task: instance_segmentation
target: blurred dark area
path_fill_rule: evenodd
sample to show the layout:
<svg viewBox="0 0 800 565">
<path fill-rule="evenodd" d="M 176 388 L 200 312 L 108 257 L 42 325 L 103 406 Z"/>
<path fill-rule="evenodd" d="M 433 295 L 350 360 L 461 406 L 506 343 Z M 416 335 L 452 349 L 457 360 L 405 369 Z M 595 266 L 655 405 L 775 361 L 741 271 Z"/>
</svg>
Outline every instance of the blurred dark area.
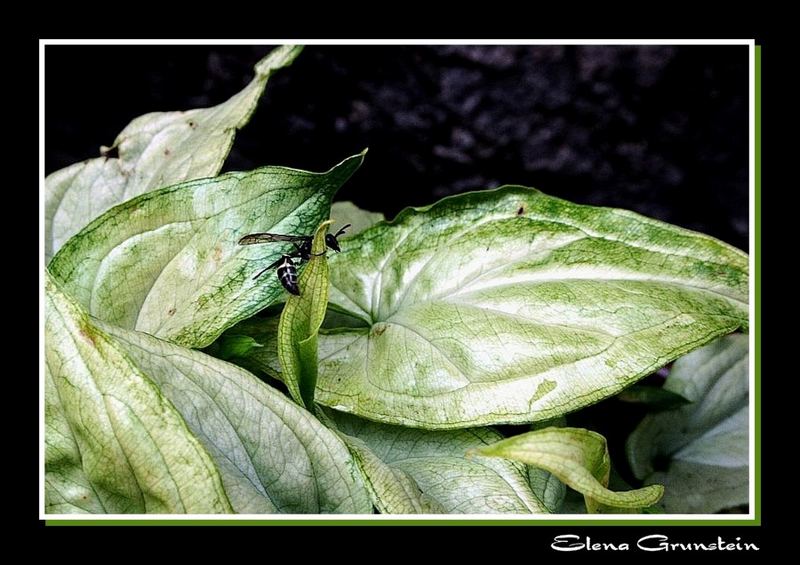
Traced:
<svg viewBox="0 0 800 565">
<path fill-rule="evenodd" d="M 620 207 L 709 234 L 748 250 L 748 54 L 746 46 L 308 46 L 292 66 L 274 74 L 252 120 L 238 135 L 224 170 L 244 170 L 271 164 L 321 171 L 369 146 L 364 166 L 336 196 L 392 217 L 403 207 L 427 205 L 447 195 L 506 184 L 522 184 L 580 203 Z M 45 52 L 45 140 L 47 173 L 99 154 L 134 117 L 147 112 L 207 107 L 224 101 L 252 79 L 254 64 L 272 48 L 268 46 L 51 46 Z"/>
</svg>

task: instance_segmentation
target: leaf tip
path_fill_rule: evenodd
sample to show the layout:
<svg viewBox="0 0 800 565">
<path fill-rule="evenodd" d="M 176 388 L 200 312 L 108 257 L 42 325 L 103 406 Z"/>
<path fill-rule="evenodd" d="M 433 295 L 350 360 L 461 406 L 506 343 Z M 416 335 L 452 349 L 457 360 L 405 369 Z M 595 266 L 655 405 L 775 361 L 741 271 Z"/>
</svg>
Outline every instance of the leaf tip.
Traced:
<svg viewBox="0 0 800 565">
<path fill-rule="evenodd" d="M 282 45 L 278 46 L 270 52 L 256 64 L 255 69 L 256 73 L 262 77 L 268 76 L 275 70 L 286 67 L 292 64 L 293 62 L 303 49 L 304 45 L 293 45 Z"/>
<path fill-rule="evenodd" d="M 333 219 L 329 219 L 324 221 L 318 226 L 318 227 L 316 231 L 318 232 L 324 228 L 326 228 L 333 223 Z"/>
<path fill-rule="evenodd" d="M 652 487 L 651 490 L 653 492 L 651 504 L 654 504 L 661 500 L 664 494 L 665 490 L 664 485 L 658 484 L 649 485 L 649 487 Z"/>
</svg>

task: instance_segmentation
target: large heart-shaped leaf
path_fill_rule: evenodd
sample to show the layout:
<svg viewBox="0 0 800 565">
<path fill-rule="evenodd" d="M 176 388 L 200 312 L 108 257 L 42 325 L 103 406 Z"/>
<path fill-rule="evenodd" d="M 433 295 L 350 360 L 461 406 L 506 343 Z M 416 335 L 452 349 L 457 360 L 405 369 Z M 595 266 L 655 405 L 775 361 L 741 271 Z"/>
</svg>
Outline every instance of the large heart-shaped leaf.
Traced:
<svg viewBox="0 0 800 565">
<path fill-rule="evenodd" d="M 159 112 L 146 114 L 135 119 L 119 134 L 111 148 L 104 148 L 104 153 L 117 148 L 119 158 L 104 156 L 79 163 L 53 173 L 47 177 L 45 184 L 45 248 L 46 260 L 50 259 L 66 241 L 92 220 L 113 206 L 146 192 L 186 180 L 217 175 L 229 152 L 236 132 L 248 122 L 272 72 L 291 64 L 303 47 L 287 45 L 276 48 L 255 66 L 256 76 L 248 86 L 227 101 L 214 107 L 180 112 Z"/>
<path fill-rule="evenodd" d="M 158 388 L 108 335 L 94 326 L 86 314 L 47 275 L 45 305 L 45 507 L 47 513 L 215 513 L 232 511 L 220 477 L 211 457 L 190 431 L 171 403 L 163 397 Z"/>
<path fill-rule="evenodd" d="M 375 423 L 344 414 L 331 412 L 335 425 L 344 436 L 365 476 L 378 509 L 386 513 L 456 513 L 479 514 L 507 513 L 520 514 L 549 512 L 544 503 L 531 491 L 525 466 L 517 463 L 482 457 L 465 457 L 469 450 L 487 446 L 503 438 L 500 434 L 488 428 L 446 431 L 429 431 Z"/>
<path fill-rule="evenodd" d="M 626 446 L 631 467 L 635 475 L 647 484 L 656 482 L 666 485 L 666 494 L 660 505 L 669 513 L 710 513 L 748 503 L 749 478 L 748 405 L 748 340 L 746 335 L 735 334 L 723 338 L 676 361 L 664 386 L 669 391 L 682 395 L 693 403 L 674 410 L 660 412 L 646 416 L 629 438 Z"/>
<path fill-rule="evenodd" d="M 266 167 L 246 173 L 229 173 L 215 178 L 191 181 L 144 194 L 108 211 L 70 240 L 52 260 L 50 268 L 53 275 L 93 316 L 128 329 L 135 329 L 190 347 L 206 346 L 227 327 L 278 300 L 284 295 L 284 290 L 273 271 L 254 280 L 253 276 L 293 247 L 287 243 L 241 246 L 236 243 L 247 232 L 271 232 L 308 235 L 329 215 L 331 197 L 359 166 L 364 154 L 347 159 L 326 173 L 319 174 L 279 167 Z"/>
<path fill-rule="evenodd" d="M 427 208 L 405 210 L 392 222 L 377 224 L 345 242 L 341 253 L 331 257 L 331 308 L 358 316 L 368 327 L 343 329 L 320 336 L 320 368 L 316 398 L 320 403 L 374 420 L 427 428 L 452 428 L 547 419 L 586 406 L 615 393 L 663 365 L 714 338 L 747 326 L 748 260 L 745 254 L 713 238 L 620 210 L 576 205 L 520 186 L 449 197 Z"/>
<path fill-rule="evenodd" d="M 216 512 L 233 510 L 242 513 L 370 513 L 372 506 L 349 452 L 340 439 L 306 411 L 247 372 L 228 363 L 141 333 L 124 329 L 89 318 L 48 280 L 47 326 L 58 329 L 46 336 L 48 368 L 53 375 L 46 391 L 48 505 L 59 510 L 73 506 L 89 512 Z M 155 505 L 147 493 L 145 508 L 133 495 L 122 498 L 121 486 L 131 483 L 129 464 L 135 472 L 136 484 L 166 490 L 177 482 L 183 498 L 166 509 Z M 185 478 L 180 473 L 194 461 L 183 444 L 196 448 L 204 465 Z M 121 508 L 115 498 L 101 504 L 93 493 L 109 491 L 108 483 L 117 487 L 117 497 L 128 504 Z M 207 488 L 203 469 L 213 478 L 222 502 L 215 507 L 214 491 Z M 110 420 L 115 436 L 105 433 L 105 418 Z"/>
</svg>

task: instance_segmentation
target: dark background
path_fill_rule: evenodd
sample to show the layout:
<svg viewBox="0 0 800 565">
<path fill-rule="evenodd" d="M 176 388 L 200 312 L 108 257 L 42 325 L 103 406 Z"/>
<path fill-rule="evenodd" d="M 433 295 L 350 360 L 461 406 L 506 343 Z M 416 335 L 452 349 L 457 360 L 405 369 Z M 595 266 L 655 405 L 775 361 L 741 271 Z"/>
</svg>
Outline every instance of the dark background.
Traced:
<svg viewBox="0 0 800 565">
<path fill-rule="evenodd" d="M 429 204 L 445 195 L 506 184 L 521 184 L 581 203 L 621 207 L 711 234 L 747 251 L 748 52 L 746 46 L 308 46 L 292 66 L 274 75 L 250 124 L 239 133 L 224 170 L 245 170 L 270 163 L 320 171 L 369 146 L 365 164 L 336 196 L 391 217 L 404 206 Z M 99 145 L 109 145 L 130 120 L 145 112 L 188 109 L 221 103 L 251 80 L 255 62 L 270 50 L 270 46 L 47 46 L 45 58 L 45 121 L 46 173 L 99 154 Z"/>
</svg>

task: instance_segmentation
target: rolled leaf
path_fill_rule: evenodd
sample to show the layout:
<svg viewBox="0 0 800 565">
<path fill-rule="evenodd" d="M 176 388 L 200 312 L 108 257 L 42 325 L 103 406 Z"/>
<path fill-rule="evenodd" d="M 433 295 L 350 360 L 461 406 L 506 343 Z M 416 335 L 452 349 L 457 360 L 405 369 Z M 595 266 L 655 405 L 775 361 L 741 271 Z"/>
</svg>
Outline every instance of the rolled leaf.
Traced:
<svg viewBox="0 0 800 565">
<path fill-rule="evenodd" d="M 287 386 L 292 397 L 297 403 L 312 411 L 314 410 L 314 394 L 317 378 L 318 355 L 317 346 L 317 334 L 324 318 L 327 306 L 329 281 L 326 253 L 327 249 L 326 236 L 331 220 L 322 223 L 316 230 L 311 249 L 311 256 L 306 267 L 298 278 L 299 295 L 289 297 L 281 315 L 278 330 L 278 354 L 283 370 L 283 381 Z"/>
<path fill-rule="evenodd" d="M 600 434 L 579 428 L 555 428 L 551 427 L 515 436 L 484 447 L 477 448 L 473 452 L 479 455 L 504 458 L 541 468 L 551 473 L 571 488 L 583 494 L 590 512 L 602 510 L 601 506 L 636 510 L 652 505 L 662 497 L 664 488 L 659 485 L 652 485 L 644 488 L 622 492 L 614 492 L 607 488 L 610 472 L 610 462 L 605 439 Z"/>
</svg>

